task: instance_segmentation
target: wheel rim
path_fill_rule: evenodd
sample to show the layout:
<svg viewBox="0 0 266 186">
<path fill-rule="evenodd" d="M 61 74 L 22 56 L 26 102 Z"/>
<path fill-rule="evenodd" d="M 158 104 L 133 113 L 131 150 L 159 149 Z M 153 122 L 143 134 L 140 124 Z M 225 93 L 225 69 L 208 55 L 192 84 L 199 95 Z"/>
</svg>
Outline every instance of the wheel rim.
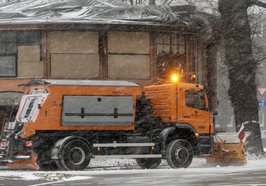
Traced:
<svg viewBox="0 0 266 186">
<path fill-rule="evenodd" d="M 69 154 L 69 158 L 70 162 L 74 165 L 78 165 L 82 164 L 85 160 L 85 155 L 86 157 L 84 150 L 82 148 L 78 147 L 73 147 L 75 148 L 72 148 Z"/>
<path fill-rule="evenodd" d="M 189 156 L 189 152 L 188 152 L 187 148 L 183 147 L 178 147 L 180 148 L 177 148 L 175 152 L 175 156 L 176 160 L 178 160 L 180 162 L 184 163 L 188 160 Z"/>
</svg>

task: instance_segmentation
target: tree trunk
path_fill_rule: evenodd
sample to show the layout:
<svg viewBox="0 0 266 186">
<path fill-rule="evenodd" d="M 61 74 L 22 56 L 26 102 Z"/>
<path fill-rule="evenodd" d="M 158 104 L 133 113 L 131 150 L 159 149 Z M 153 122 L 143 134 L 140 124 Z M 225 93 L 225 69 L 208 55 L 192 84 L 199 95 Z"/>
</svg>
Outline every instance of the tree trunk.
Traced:
<svg viewBox="0 0 266 186">
<path fill-rule="evenodd" d="M 219 0 L 219 10 L 221 14 L 222 28 L 221 33 L 225 43 L 225 58 L 227 67 L 229 72 L 229 82 L 230 80 L 229 94 L 232 105 L 234 109 L 236 129 L 238 132 L 243 122 L 254 120 L 258 122 L 258 105 L 256 87 L 255 78 L 257 65 L 252 55 L 252 48 L 251 31 L 248 19 L 247 9 L 250 5 L 250 0 Z M 263 150 L 259 124 L 258 123 L 245 125 L 245 131 L 252 132 L 248 140 L 250 148 L 257 153 L 262 154 Z"/>
<path fill-rule="evenodd" d="M 149 5 L 155 5 L 155 3 L 156 5 L 155 0 L 149 0 Z"/>
<path fill-rule="evenodd" d="M 206 47 L 206 52 L 207 70 L 207 85 L 209 89 L 209 103 L 210 103 L 209 107 L 211 112 L 213 112 L 217 110 L 217 104 L 218 106 L 217 99 L 217 63 L 217 59 L 216 59 L 218 47 L 217 43 L 213 42 Z"/>
</svg>

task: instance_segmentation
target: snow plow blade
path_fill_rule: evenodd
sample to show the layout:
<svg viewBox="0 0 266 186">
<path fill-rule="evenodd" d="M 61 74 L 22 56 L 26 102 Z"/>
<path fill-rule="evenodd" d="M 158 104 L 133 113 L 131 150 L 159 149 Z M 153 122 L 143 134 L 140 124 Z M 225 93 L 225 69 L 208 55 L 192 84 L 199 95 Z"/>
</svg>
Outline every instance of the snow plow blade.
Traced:
<svg viewBox="0 0 266 186">
<path fill-rule="evenodd" d="M 20 169 L 35 170 L 39 170 L 39 167 L 36 162 L 37 158 L 37 154 L 32 154 L 30 159 L 19 159 L 12 161 L 14 162 L 7 163 L 7 166 L 12 169 Z"/>
<path fill-rule="evenodd" d="M 241 142 L 237 136 L 237 133 L 217 133 L 214 139 L 214 146 L 213 150 L 212 155 L 206 158 L 208 163 L 221 166 L 241 166 L 246 164 L 247 162 L 245 154 L 244 144 Z"/>
</svg>

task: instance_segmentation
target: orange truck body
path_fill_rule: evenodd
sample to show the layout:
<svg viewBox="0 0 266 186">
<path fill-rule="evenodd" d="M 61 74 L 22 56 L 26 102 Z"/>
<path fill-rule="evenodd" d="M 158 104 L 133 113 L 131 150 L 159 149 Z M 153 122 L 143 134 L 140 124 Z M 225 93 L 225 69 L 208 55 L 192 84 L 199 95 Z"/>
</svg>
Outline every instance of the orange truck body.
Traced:
<svg viewBox="0 0 266 186">
<path fill-rule="evenodd" d="M 35 89 L 45 89 L 49 94 L 38 114 L 38 119 L 25 123 L 22 135 L 22 138 L 26 138 L 35 135 L 36 131 L 49 131 L 78 130 L 82 131 L 93 130 L 130 130 L 134 130 L 135 126 L 134 122 L 127 125 L 92 125 L 82 126 L 73 124 L 72 126 L 66 126 L 62 125 L 62 120 L 61 120 L 63 100 L 62 98 L 65 96 L 82 96 L 86 95 L 99 97 L 110 96 L 128 96 L 132 97 L 133 101 L 133 107 L 135 107 L 137 96 L 141 96 L 142 88 L 139 86 L 123 86 L 119 85 L 107 86 L 96 86 L 70 85 L 62 85 L 54 84 L 56 85 L 36 86 L 25 86 L 25 94 L 27 94 L 30 90 Z M 133 111 L 133 117 L 135 117 L 134 113 Z"/>
<path fill-rule="evenodd" d="M 135 123 L 133 122 L 128 125 L 97 125 L 81 126 L 77 125 L 67 126 L 62 125 L 61 117 L 62 113 L 63 97 L 68 95 L 73 96 L 87 95 L 100 97 L 107 96 L 131 96 L 133 100 L 133 107 L 136 107 L 136 98 L 142 95 L 142 90 L 148 98 L 151 99 L 155 115 L 161 118 L 164 123 L 171 123 L 180 122 L 189 124 L 196 130 L 198 134 L 212 134 L 214 130 L 211 114 L 208 110 L 198 110 L 186 106 L 184 94 L 180 93 L 189 90 L 193 90 L 198 91 L 203 90 L 203 87 L 199 85 L 184 83 L 177 84 L 168 84 L 147 86 L 143 88 L 139 86 L 128 86 L 124 87 L 120 85 L 118 86 L 87 86 L 75 85 L 71 86 L 67 85 L 56 85 L 36 86 L 25 86 L 25 94 L 26 94 L 33 89 L 45 89 L 49 94 L 38 114 L 38 119 L 25 123 L 21 138 L 26 138 L 35 135 L 36 131 L 49 131 L 72 130 L 127 130 L 135 130 Z M 133 112 L 133 117 L 135 117 L 135 112 Z"/>
<path fill-rule="evenodd" d="M 208 109 L 208 102 L 207 95 L 203 94 L 206 105 L 205 109 L 198 109 L 192 108 L 186 105 L 186 100 L 184 92 L 189 91 L 200 91 L 205 90 L 203 86 L 195 84 L 183 83 L 176 83 L 178 84 L 173 84 L 153 85 L 144 87 L 144 91 L 148 98 L 150 98 L 152 102 L 154 112 L 156 116 L 161 117 L 164 123 L 175 123 L 177 122 L 186 123 L 192 126 L 196 130 L 198 134 L 211 134 L 214 132 L 214 128 L 212 116 Z"/>
<path fill-rule="evenodd" d="M 38 155 L 37 162 L 40 167 L 55 167 L 66 170 L 80 170 L 85 168 L 89 163 L 90 158 L 101 156 L 106 156 L 128 158 L 136 158 L 139 165 L 144 168 L 153 168 L 159 165 L 162 158 L 165 158 L 172 168 L 189 167 L 194 154 L 209 154 L 212 146 L 212 137 L 214 130 L 212 116 L 208 108 L 208 99 L 203 86 L 185 83 L 151 85 L 143 87 L 134 83 L 122 81 L 56 80 L 34 80 L 24 85 L 25 94 L 22 99 L 15 121 L 10 123 L 2 133 L 1 153 L 2 159 L 15 159 L 24 155 L 29 155 L 29 159 L 34 154 Z M 48 158 L 49 162 L 42 162 Z"/>
</svg>

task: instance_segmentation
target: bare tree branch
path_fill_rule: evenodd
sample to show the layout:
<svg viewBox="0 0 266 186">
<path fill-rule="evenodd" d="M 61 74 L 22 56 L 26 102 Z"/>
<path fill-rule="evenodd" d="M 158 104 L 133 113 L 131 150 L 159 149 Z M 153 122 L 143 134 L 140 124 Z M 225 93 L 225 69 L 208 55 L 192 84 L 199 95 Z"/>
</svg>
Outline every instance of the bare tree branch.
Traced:
<svg viewBox="0 0 266 186">
<path fill-rule="evenodd" d="M 254 3 L 254 5 L 256 5 L 263 8 L 266 8 L 266 3 L 263 2 L 259 0 L 255 0 Z"/>
</svg>

